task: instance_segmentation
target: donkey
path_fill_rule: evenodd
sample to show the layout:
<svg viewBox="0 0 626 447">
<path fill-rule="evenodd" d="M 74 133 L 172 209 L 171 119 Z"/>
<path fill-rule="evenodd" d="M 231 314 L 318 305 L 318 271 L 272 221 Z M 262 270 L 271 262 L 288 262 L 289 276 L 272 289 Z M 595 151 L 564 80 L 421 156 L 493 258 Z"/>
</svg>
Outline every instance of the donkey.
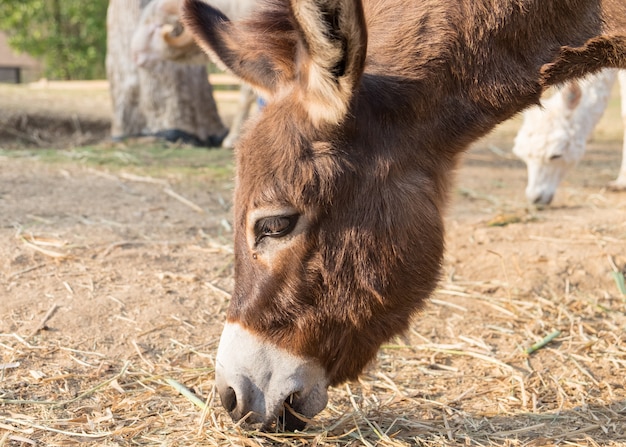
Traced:
<svg viewBox="0 0 626 447">
<path fill-rule="evenodd" d="M 167 60 L 187 64 L 193 64 L 206 65 L 208 61 L 207 56 L 196 43 L 192 35 L 180 22 L 180 7 L 183 0 L 152 0 L 143 10 L 138 24 L 131 41 L 131 49 L 135 63 L 141 68 L 149 70 L 156 62 Z M 255 103 L 257 96 L 249 85 L 242 84 L 240 90 L 239 104 L 228 134 L 222 142 L 222 147 L 233 147 L 240 135 L 242 126 L 249 116 L 252 107 Z M 214 7 L 219 8 L 232 18 L 241 19 L 251 13 L 259 0 L 211 0 L 210 2 Z"/>
<path fill-rule="evenodd" d="M 530 203 L 545 205 L 551 203 L 559 183 L 570 169 L 574 167 L 584 155 L 587 140 L 606 109 L 611 91 L 617 76 L 621 90 L 622 118 L 626 128 L 626 70 L 606 69 L 581 81 L 575 80 L 571 81 L 546 100 L 542 100 L 542 107 L 532 107 L 523 112 L 524 119 L 515 139 L 513 152 L 526 163 L 528 172 L 526 196 Z M 609 188 L 616 190 L 626 190 L 626 134 L 623 143 L 623 151 L 621 167 L 617 179 L 609 183 Z"/>
<path fill-rule="evenodd" d="M 236 147 L 236 182 L 234 208 L 235 284 L 216 358 L 216 384 L 222 403 L 234 419 L 268 428 L 277 423 L 289 430 L 300 428 L 327 405 L 327 388 L 357 377 L 385 340 L 404 331 L 438 284 L 444 250 L 443 215 L 459 155 L 494 126 L 538 101 L 545 88 L 605 67 L 626 67 L 626 2 L 616 0 L 270 0 L 251 19 L 235 24 L 219 11 L 198 0 L 185 0 L 182 19 L 203 49 L 219 58 L 229 69 L 270 99 L 263 113 L 254 118 Z"/>
</svg>

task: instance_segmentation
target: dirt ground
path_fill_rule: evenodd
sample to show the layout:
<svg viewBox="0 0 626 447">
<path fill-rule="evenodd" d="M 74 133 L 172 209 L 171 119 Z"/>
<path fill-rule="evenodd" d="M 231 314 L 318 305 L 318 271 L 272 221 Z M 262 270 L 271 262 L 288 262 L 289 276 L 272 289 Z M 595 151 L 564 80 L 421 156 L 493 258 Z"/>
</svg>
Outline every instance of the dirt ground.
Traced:
<svg viewBox="0 0 626 447">
<path fill-rule="evenodd" d="M 510 153 L 519 119 L 506 123 L 471 149 L 461 164 L 447 218 L 447 253 L 445 271 L 439 290 L 405 336 L 389 341 L 361 380 L 331 389 L 329 406 L 300 434 L 250 432 L 233 425 L 213 394 L 213 360 L 233 279 L 233 260 L 231 234 L 232 153 L 225 150 L 206 150 L 151 144 L 101 144 L 53 150 L 7 143 L 0 151 L 0 447 L 36 445 L 64 446 L 87 443 L 110 446 L 153 445 L 485 445 L 528 446 L 559 445 L 626 446 L 626 302 L 611 273 L 626 268 L 626 193 L 609 192 L 604 186 L 617 175 L 621 153 L 620 107 L 615 97 L 581 164 L 562 184 L 551 207 L 541 210 L 530 209 L 524 200 L 525 166 Z M 204 410 L 178 392 L 173 381 L 184 385 L 209 404 Z M 555 331 L 561 331 L 551 343 L 529 355 L 523 350 Z M 0 106 L 18 108 L 21 102 L 4 89 Z M 84 108 L 70 99 L 62 107 L 79 117 Z M 102 92 L 89 96 L 89 101 L 107 101 Z"/>
</svg>

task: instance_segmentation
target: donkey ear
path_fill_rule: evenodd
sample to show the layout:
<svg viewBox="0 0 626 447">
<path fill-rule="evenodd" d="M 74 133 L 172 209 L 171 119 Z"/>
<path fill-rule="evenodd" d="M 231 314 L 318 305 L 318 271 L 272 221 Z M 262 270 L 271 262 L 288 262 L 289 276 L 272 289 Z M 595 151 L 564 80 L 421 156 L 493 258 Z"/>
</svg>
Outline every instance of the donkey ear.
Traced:
<svg viewBox="0 0 626 447">
<path fill-rule="evenodd" d="M 293 77 L 293 64 L 295 49 L 295 44 L 292 39 L 282 39 L 280 33 L 272 33 L 255 35 L 254 26 L 236 26 L 220 11 L 200 0 L 184 0 L 181 9 L 181 18 L 184 25 L 193 35 L 197 43 L 210 58 L 220 66 L 229 70 L 269 99 L 277 89 L 277 84 L 281 79 Z M 270 54 L 280 54 L 282 57 L 269 58 Z M 288 58 L 289 64 L 279 64 Z M 282 15 L 288 16 L 288 11 Z M 278 45 L 279 49 L 272 48 Z"/>
<path fill-rule="evenodd" d="M 298 57 L 299 88 L 303 94 L 303 104 L 313 122 L 318 125 L 323 123 L 336 124 L 344 118 L 348 111 L 350 103 L 363 71 L 367 48 L 367 33 L 361 0 L 290 0 L 293 13 L 299 32 Z"/>
<path fill-rule="evenodd" d="M 182 9 L 183 23 L 191 32 L 204 51 L 269 99 L 279 92 L 285 94 L 293 90 L 315 125 L 326 123 L 337 124 L 346 116 L 356 87 L 362 74 L 365 61 L 367 45 L 367 34 L 361 0 L 278 0 L 268 3 L 268 7 L 255 11 L 255 16 L 234 25 L 219 11 L 200 0 L 185 0 Z"/>
</svg>

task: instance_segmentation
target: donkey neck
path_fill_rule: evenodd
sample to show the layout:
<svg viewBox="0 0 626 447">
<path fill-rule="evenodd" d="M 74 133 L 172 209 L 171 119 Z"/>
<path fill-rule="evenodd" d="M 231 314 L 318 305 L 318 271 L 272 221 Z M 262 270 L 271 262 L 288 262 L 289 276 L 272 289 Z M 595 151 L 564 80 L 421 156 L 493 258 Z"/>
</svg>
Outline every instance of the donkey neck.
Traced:
<svg viewBox="0 0 626 447">
<path fill-rule="evenodd" d="M 487 133 L 498 124 L 538 101 L 545 86 L 541 85 L 540 71 L 542 66 L 553 61 L 562 46 L 581 46 L 602 28 L 594 2 L 579 0 L 464 0 L 442 6 L 439 0 L 397 1 L 404 4 L 404 8 L 391 8 L 381 0 L 366 0 L 369 41 L 368 54 L 361 94 L 370 102 L 372 115 L 398 124 L 394 130 L 405 129 L 409 132 L 431 128 L 419 136 L 422 147 L 434 146 L 439 151 L 457 153 L 466 149 L 469 143 Z M 407 121 L 414 123 L 409 129 Z"/>
</svg>

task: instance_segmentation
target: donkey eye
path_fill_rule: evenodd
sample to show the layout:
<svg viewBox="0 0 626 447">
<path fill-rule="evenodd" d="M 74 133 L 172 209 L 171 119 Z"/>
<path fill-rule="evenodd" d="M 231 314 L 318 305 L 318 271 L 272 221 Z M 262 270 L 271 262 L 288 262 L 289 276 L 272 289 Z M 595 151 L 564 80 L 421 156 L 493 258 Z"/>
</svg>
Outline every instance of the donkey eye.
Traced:
<svg viewBox="0 0 626 447">
<path fill-rule="evenodd" d="M 288 216 L 271 216 L 262 218 L 256 221 L 255 226 L 255 241 L 257 244 L 266 237 L 279 238 L 287 235 L 295 228 L 299 215 L 290 215 Z"/>
<path fill-rule="evenodd" d="M 554 154 L 549 157 L 549 160 L 556 160 L 562 158 L 562 154 Z"/>
</svg>

